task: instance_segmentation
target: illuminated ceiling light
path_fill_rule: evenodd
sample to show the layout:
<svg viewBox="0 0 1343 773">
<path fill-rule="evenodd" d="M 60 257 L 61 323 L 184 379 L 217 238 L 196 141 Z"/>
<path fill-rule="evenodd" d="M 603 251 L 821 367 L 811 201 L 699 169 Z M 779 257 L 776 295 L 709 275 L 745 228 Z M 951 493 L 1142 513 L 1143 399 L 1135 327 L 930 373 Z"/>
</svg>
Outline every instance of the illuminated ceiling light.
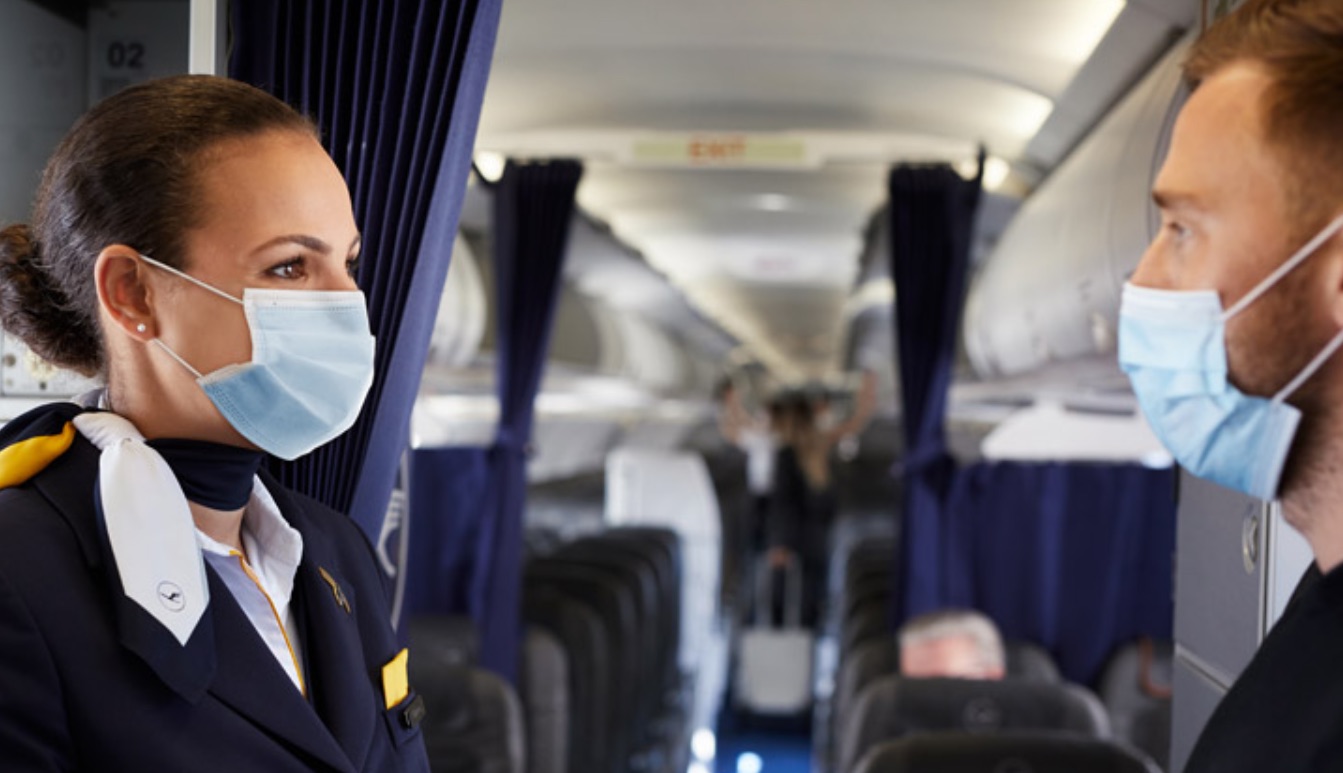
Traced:
<svg viewBox="0 0 1343 773">
<path fill-rule="evenodd" d="M 1059 52 L 1078 64 L 1088 60 L 1125 7 L 1125 0 L 1093 0 L 1093 2 L 1079 6 L 1082 16 L 1068 34 L 1057 38 L 1057 44 L 1066 46 L 1066 50 Z"/>
<path fill-rule="evenodd" d="M 763 769 L 763 760 L 759 755 L 752 752 L 745 752 L 738 756 L 736 767 L 737 773 L 760 773 Z"/>
<path fill-rule="evenodd" d="M 765 211 L 776 212 L 784 211 L 790 209 L 790 197 L 782 194 L 774 193 L 767 193 L 756 196 L 754 202 L 757 209 Z"/>
<path fill-rule="evenodd" d="M 501 178 L 505 168 L 507 159 L 502 153 L 491 151 L 478 151 L 474 157 L 474 163 L 481 176 L 489 183 L 495 183 Z"/>
<path fill-rule="evenodd" d="M 986 159 L 983 184 L 988 191 L 997 191 L 1006 180 L 1011 170 L 1010 164 L 1005 160 L 996 156 L 990 156 Z"/>
<path fill-rule="evenodd" d="M 1010 163 L 998 156 L 989 156 L 985 162 L 983 186 L 986 190 L 997 191 L 1006 181 L 1011 171 Z M 955 170 L 963 178 L 967 180 L 973 179 L 978 170 L 977 159 L 967 159 L 955 164 Z"/>
</svg>

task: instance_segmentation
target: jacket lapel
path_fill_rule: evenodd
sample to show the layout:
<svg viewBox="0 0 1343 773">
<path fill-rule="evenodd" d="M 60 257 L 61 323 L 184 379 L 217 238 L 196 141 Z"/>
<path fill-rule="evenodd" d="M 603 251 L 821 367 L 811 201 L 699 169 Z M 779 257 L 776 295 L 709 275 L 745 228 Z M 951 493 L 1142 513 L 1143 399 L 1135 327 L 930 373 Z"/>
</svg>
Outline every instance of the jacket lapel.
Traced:
<svg viewBox="0 0 1343 773">
<path fill-rule="evenodd" d="M 264 731 L 302 750 L 336 770 L 350 773 L 355 769 L 335 739 L 266 647 L 228 589 L 213 570 L 207 566 L 217 644 L 217 674 L 208 691 L 218 699 L 246 717 Z M 310 650 L 319 643 L 308 639 L 304 643 Z"/>
<path fill-rule="evenodd" d="M 305 678 L 312 704 L 306 702 L 257 634 L 232 594 L 207 563 L 206 572 L 212 601 L 186 646 L 180 646 L 167 630 L 123 594 L 105 532 L 98 520 L 95 504 L 99 451 L 78 434 L 69 450 L 33 481 L 40 493 L 60 514 L 72 530 L 90 568 L 104 572 L 121 642 L 148 664 L 166 685 L 195 705 L 208 692 L 270 734 L 336 770 L 352 773 L 368 754 L 381 709 L 364 656 L 356 618 L 341 605 L 322 571 L 336 584 L 352 610 L 356 602 L 353 589 L 337 572 L 336 554 L 324 533 L 309 526 L 300 504 L 269 476 L 262 476 L 285 517 L 303 534 L 304 556 L 295 579 L 295 614 L 308 667 Z"/>
<path fill-rule="evenodd" d="M 301 532 L 304 542 L 303 558 L 295 579 L 295 614 L 309 667 L 308 688 L 314 708 L 343 748 L 348 758 L 358 765 L 368 756 L 383 706 L 374 692 L 355 613 L 357 602 L 353 587 L 339 574 L 336 554 L 325 532 L 308 527 L 308 518 L 289 518 Z M 287 516 L 302 506 L 282 492 L 272 492 Z"/>
<path fill-rule="evenodd" d="M 115 616 L 119 640 L 146 663 L 167 686 L 193 704 L 200 702 L 216 672 L 215 647 L 211 610 L 207 609 L 186 645 L 181 645 L 166 628 L 124 594 L 119 576 L 96 505 L 99 451 L 78 433 L 71 447 L 49 466 L 47 473 L 35 478 L 36 488 L 60 514 L 73 531 L 88 565 L 95 571 L 102 570 Z"/>
</svg>

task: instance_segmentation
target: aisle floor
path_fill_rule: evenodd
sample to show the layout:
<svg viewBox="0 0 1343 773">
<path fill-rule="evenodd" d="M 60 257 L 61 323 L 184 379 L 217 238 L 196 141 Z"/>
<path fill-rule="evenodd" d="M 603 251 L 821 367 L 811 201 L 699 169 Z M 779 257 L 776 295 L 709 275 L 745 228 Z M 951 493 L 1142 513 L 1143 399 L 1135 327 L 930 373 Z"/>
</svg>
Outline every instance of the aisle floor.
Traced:
<svg viewBox="0 0 1343 773">
<path fill-rule="evenodd" d="M 718 739 L 716 773 L 811 773 L 811 742 L 809 737 L 800 735 L 754 732 L 746 732 L 740 735 L 731 734 Z"/>
</svg>

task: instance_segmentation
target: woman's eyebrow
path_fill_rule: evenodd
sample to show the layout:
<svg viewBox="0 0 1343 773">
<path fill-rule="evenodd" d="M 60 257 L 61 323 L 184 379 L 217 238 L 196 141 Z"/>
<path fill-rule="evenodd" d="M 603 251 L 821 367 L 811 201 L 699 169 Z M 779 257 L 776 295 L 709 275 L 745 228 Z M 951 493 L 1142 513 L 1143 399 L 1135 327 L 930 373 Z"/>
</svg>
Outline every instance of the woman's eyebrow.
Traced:
<svg viewBox="0 0 1343 773">
<path fill-rule="evenodd" d="M 325 255 L 332 251 L 332 247 L 323 240 L 309 235 L 299 234 L 292 234 L 276 237 L 266 242 L 255 249 L 253 254 L 275 246 L 286 243 L 299 245 L 305 248 Z"/>
</svg>

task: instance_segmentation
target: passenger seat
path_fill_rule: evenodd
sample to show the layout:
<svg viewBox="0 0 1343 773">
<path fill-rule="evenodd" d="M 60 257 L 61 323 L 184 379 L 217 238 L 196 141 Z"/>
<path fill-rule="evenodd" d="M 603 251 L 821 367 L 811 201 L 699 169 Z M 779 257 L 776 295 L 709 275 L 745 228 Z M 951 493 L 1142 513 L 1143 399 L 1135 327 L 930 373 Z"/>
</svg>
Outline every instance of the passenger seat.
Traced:
<svg viewBox="0 0 1343 773">
<path fill-rule="evenodd" d="M 1085 688 L 1069 684 L 1055 684 L 1011 677 L 1000 680 L 942 679 L 908 679 L 888 675 L 864 687 L 850 711 L 846 712 L 846 724 L 840 728 L 839 770 L 851 770 L 867 751 L 882 742 L 925 732 L 998 733 L 1012 731 L 1060 731 L 1093 738 L 1107 738 L 1110 734 L 1109 718 L 1099 700 Z"/>
<path fill-rule="evenodd" d="M 426 715 L 422 727 L 432 773 L 524 773 L 526 761 L 522 711 L 517 696 L 508 684 L 495 675 L 475 667 L 476 634 L 469 621 L 458 618 L 427 616 L 411 621 L 409 626 L 412 655 L 409 659 L 409 678 L 425 702 Z"/>
<path fill-rule="evenodd" d="M 1111 717 L 1115 736 L 1144 751 L 1164 769 L 1169 765 L 1172 712 L 1171 690 L 1173 646 L 1169 641 L 1159 642 L 1144 640 L 1124 647 L 1113 657 L 1105 669 L 1101 680 L 1100 695 Z"/>
<path fill-rule="evenodd" d="M 540 627 L 530 627 L 526 633 L 520 677 L 520 688 L 527 728 L 528 773 L 567 773 L 569 760 L 570 664 L 569 656 L 557 637 Z"/>
<path fill-rule="evenodd" d="M 943 733 L 920 735 L 878 745 L 863 758 L 851 773 L 998 773 L 1158 773 L 1161 769 L 1139 752 L 1110 742 L 1065 735 L 1020 735 L 1016 734 L 976 735 Z"/>
</svg>

